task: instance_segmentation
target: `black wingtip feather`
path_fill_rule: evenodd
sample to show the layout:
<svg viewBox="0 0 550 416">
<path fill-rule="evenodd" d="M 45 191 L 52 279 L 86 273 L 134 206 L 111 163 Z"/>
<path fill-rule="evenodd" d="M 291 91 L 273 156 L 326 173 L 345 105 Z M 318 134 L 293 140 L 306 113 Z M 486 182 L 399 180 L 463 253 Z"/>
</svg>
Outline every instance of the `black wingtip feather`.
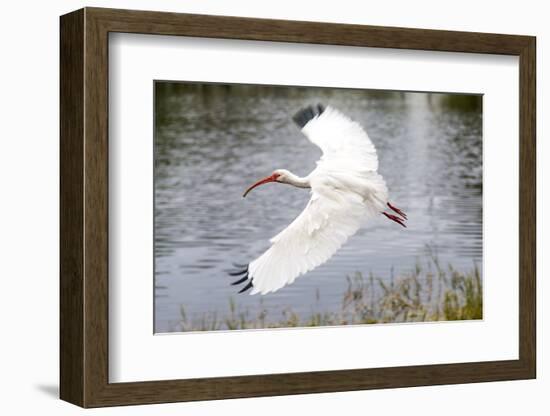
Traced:
<svg viewBox="0 0 550 416">
<path fill-rule="evenodd" d="M 242 293 L 246 291 L 252 287 L 253 285 L 251 280 L 245 287 L 241 289 L 238 293 Z"/>
<path fill-rule="evenodd" d="M 325 111 L 325 107 L 321 104 L 318 104 L 314 106 L 310 106 L 303 108 L 296 113 L 293 117 L 293 121 L 302 129 L 308 122 L 314 118 L 319 116 Z"/>
<path fill-rule="evenodd" d="M 241 270 L 230 272 L 227 273 L 231 276 L 238 276 L 244 274 L 248 272 L 248 266 L 247 266 L 242 270 Z"/>
<path fill-rule="evenodd" d="M 248 281 L 248 273 L 243 277 L 241 278 L 236 281 L 232 282 L 231 285 L 237 285 L 242 283 L 246 281 L 247 279 Z"/>
</svg>

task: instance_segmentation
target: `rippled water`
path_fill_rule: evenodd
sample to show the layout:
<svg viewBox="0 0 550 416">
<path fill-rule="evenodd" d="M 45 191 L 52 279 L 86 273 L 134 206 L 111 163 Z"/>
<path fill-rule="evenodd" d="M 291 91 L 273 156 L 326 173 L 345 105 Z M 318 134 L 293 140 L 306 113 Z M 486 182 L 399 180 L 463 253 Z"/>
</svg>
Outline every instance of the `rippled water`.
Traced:
<svg viewBox="0 0 550 416">
<path fill-rule="evenodd" d="M 471 270 L 473 262 L 480 262 L 482 254 L 482 122 L 479 98 L 435 94 L 348 90 L 340 89 L 156 83 L 155 178 L 155 331 L 162 332 L 176 331 L 182 305 L 188 319 L 198 319 L 206 314 L 226 314 L 230 297 L 253 313 L 261 307 L 268 310 L 270 316 L 280 316 L 282 310 L 289 307 L 299 314 L 309 314 L 313 309 L 327 312 L 339 310 L 347 284 L 345 276 L 355 272 L 372 273 L 382 278 L 410 270 L 426 256 L 427 248 L 436 252 L 441 263 L 450 263 L 457 269 Z M 266 296 L 237 295 L 228 273 L 232 262 L 247 263 L 268 248 L 268 240 L 293 220 L 309 200 L 309 191 L 280 184 L 269 184 L 254 191 L 245 199 L 241 198 L 244 188 L 278 168 L 285 168 L 304 177 L 314 168 L 321 151 L 304 138 L 290 117 L 304 105 L 318 102 L 334 106 L 362 124 L 377 148 L 380 162 L 379 172 L 384 176 L 390 192 L 390 200 L 408 214 L 407 230 L 382 217 L 357 233 L 330 261 L 277 292 Z"/>
</svg>

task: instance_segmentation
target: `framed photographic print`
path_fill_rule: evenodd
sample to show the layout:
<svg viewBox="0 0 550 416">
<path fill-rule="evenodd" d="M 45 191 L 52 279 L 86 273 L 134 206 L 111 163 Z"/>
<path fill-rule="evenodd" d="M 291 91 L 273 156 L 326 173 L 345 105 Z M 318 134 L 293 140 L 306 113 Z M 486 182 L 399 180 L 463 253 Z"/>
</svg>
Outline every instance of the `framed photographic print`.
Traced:
<svg viewBox="0 0 550 416">
<path fill-rule="evenodd" d="M 61 399 L 86 407 L 91 407 L 522 379 L 536 377 L 535 277 L 535 37 L 526 36 L 443 31 L 91 8 L 61 16 L 61 352 Z"/>
</svg>

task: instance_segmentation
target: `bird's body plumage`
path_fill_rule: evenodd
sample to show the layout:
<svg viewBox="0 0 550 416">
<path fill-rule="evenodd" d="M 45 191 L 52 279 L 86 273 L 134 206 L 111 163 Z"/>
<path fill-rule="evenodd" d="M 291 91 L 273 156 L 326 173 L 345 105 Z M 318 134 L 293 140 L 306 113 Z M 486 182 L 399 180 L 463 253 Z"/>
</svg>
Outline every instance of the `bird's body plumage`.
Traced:
<svg viewBox="0 0 550 416">
<path fill-rule="evenodd" d="M 296 278 L 326 262 L 365 222 L 382 212 L 388 206 L 388 192 L 384 179 L 377 173 L 378 161 L 376 150 L 365 129 L 332 107 L 325 108 L 319 105 L 302 110 L 293 118 L 307 138 L 321 149 L 323 154 L 314 170 L 304 178 L 299 178 L 287 171 L 279 170 L 269 180 L 311 188 L 311 197 L 305 208 L 292 223 L 270 240 L 271 246 L 261 255 L 249 264 L 246 270 L 252 294 L 273 292 L 288 284 L 294 282 Z"/>
</svg>

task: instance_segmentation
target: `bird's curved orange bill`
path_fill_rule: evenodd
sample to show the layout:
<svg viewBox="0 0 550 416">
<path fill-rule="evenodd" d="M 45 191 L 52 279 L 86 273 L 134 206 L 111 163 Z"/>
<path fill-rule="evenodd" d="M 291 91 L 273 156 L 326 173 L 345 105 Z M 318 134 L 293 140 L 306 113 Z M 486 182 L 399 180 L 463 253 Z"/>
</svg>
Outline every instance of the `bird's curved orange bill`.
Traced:
<svg viewBox="0 0 550 416">
<path fill-rule="evenodd" d="M 261 185 L 272 182 L 277 182 L 277 178 L 281 175 L 275 174 L 274 174 L 262 179 L 255 183 L 246 190 L 243 195 L 243 198 L 246 197 L 249 192 L 253 189 Z"/>
</svg>

